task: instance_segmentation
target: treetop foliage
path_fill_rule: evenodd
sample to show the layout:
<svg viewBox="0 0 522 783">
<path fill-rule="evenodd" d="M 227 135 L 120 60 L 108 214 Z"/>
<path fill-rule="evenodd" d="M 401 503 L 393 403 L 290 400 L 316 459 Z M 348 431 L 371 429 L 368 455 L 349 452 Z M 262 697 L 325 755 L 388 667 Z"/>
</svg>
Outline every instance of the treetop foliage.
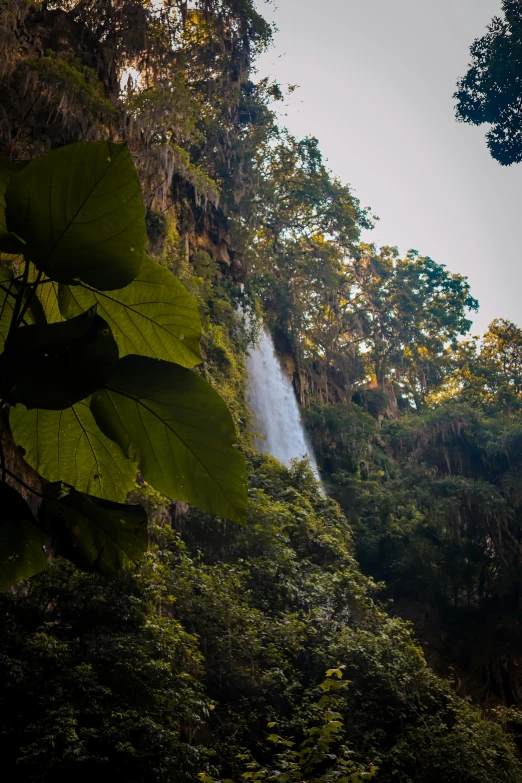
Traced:
<svg viewBox="0 0 522 783">
<path fill-rule="evenodd" d="M 471 62 L 467 72 L 458 83 L 455 95 L 456 102 L 456 115 L 458 120 L 476 125 L 486 124 L 491 126 L 486 135 L 487 144 L 492 156 L 504 166 L 522 161 L 521 83 L 520 76 L 522 69 L 522 5 L 520 0 L 502 0 L 502 16 L 494 17 L 488 27 L 488 32 L 470 46 Z"/>
</svg>

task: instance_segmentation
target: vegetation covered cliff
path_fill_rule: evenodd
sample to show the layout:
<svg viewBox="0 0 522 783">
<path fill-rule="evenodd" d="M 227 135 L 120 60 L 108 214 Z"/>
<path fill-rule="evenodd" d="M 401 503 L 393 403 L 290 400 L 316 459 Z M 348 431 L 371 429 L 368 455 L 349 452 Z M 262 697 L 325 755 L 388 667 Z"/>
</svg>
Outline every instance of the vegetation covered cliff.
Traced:
<svg viewBox="0 0 522 783">
<path fill-rule="evenodd" d="M 199 374 L 222 395 L 234 419 L 250 476 L 248 518 L 245 527 L 191 507 L 150 487 L 143 468 L 128 499 L 147 508 L 151 546 L 138 567 L 107 576 L 94 560 L 89 574 L 58 557 L 41 573 L 0 594 L 0 748 L 11 781 L 86 781 L 101 773 L 139 782 L 191 780 L 386 781 L 522 781 L 520 753 L 520 478 L 522 334 L 512 323 L 496 320 L 483 339 L 466 337 L 476 304 L 465 278 L 413 250 L 401 258 L 396 248 L 360 244 L 360 230 L 372 226 L 373 216 L 325 166 L 316 139 L 297 140 L 278 126 L 272 104 L 283 96 L 279 85 L 255 80 L 255 57 L 270 42 L 271 30 L 251 0 L 181 0 L 151 5 L 141 0 L 59 3 L 0 0 L 2 50 L 0 162 L 24 161 L 77 141 L 127 142 L 136 165 L 145 202 L 149 254 L 163 274 L 174 274 L 197 299 L 203 330 Z M 252 450 L 244 361 L 256 335 L 238 316 L 239 308 L 264 317 L 292 379 L 314 444 L 326 491 L 324 495 L 305 463 L 286 468 Z M 15 455 L 29 482 L 35 477 L 21 454 Z M 3 252 L 4 268 L 17 262 Z M 2 440 L 12 443 L 4 421 Z"/>
</svg>

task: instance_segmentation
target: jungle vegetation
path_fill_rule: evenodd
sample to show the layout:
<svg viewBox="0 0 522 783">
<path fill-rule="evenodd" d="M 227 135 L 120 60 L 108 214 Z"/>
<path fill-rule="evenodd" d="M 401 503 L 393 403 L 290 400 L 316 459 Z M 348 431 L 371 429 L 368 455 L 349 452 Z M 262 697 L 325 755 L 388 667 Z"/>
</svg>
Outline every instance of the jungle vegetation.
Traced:
<svg viewBox="0 0 522 783">
<path fill-rule="evenodd" d="M 2 451 L 0 553 L 5 562 L 0 603 L 0 747 L 8 781 L 90 781 L 98 774 L 143 783 L 234 781 L 481 783 L 522 780 L 521 559 L 522 329 L 499 317 L 483 336 L 470 336 L 471 316 L 478 306 L 465 278 L 420 252 L 360 242 L 375 218 L 327 168 L 315 138 L 296 139 L 277 123 L 274 107 L 284 96 L 280 85 L 256 78 L 255 57 L 270 44 L 272 31 L 252 0 L 81 0 L 74 2 L 0 0 L 0 172 L 1 435 Z M 246 392 L 246 357 L 262 316 L 292 379 L 317 456 L 325 493 L 305 462 L 286 467 L 254 451 Z M 458 110 L 467 121 L 497 122 L 488 92 L 509 96 L 498 118 L 502 152 L 515 160 L 517 84 L 505 62 L 515 44 L 522 4 L 508 0 L 485 40 L 471 48 L 476 70 L 458 85 Z M 85 176 L 102 192 L 87 219 L 100 221 L 93 237 L 74 216 L 85 209 Z M 111 181 L 118 160 L 122 178 Z"/>
</svg>

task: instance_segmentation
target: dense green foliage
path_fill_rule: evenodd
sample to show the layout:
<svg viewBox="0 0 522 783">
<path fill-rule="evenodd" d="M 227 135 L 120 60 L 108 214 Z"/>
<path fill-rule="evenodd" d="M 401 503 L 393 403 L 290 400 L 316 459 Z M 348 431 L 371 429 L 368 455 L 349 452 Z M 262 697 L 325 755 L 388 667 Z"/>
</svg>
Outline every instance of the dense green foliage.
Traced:
<svg viewBox="0 0 522 783">
<path fill-rule="evenodd" d="M 301 192 L 295 197 L 304 214 L 296 216 L 289 210 L 289 222 L 280 236 L 270 235 L 265 225 L 256 236 L 255 253 L 249 251 L 252 267 L 252 285 L 261 301 L 283 351 L 290 352 L 295 362 L 294 380 L 302 403 L 307 405 L 315 400 L 334 402 L 349 398 L 353 389 L 374 382 L 394 409 L 398 398 L 419 408 L 427 394 L 440 386 L 452 365 L 448 344 L 455 348 L 459 336 L 470 328 L 469 311 L 477 309 L 478 303 L 471 296 L 466 279 L 412 250 L 401 260 L 396 248 L 353 243 L 358 230 L 367 225 L 360 212 L 348 243 L 332 221 L 332 209 L 328 211 L 328 222 L 320 223 L 306 213 L 308 195 Z M 339 200 L 354 212 L 357 204 L 347 190 Z M 285 174 L 283 183 L 295 181 Z"/>
<path fill-rule="evenodd" d="M 454 96 L 457 100 L 456 115 L 458 120 L 476 125 L 486 124 L 491 126 L 486 135 L 487 144 L 492 156 L 504 166 L 522 161 L 522 119 L 521 108 L 522 86 L 521 80 L 522 64 L 522 3 L 518 0 L 502 0 L 502 16 L 495 16 L 488 27 L 488 31 L 483 37 L 476 39 L 470 48 L 471 64 L 466 74 L 459 82 Z"/>
<path fill-rule="evenodd" d="M 379 783 L 492 783 L 520 780 L 520 555 L 521 332 L 512 323 L 496 320 L 482 340 L 465 338 L 476 305 L 466 279 L 413 249 L 402 258 L 394 248 L 360 244 L 360 233 L 374 218 L 326 167 L 315 139 L 298 140 L 277 126 L 271 103 L 284 97 L 277 84 L 253 81 L 255 56 L 270 43 L 271 31 L 251 0 L 29 2 L 4 0 L 0 4 L 0 38 L 2 45 L 0 140 L 2 210 L 8 178 L 15 182 L 5 222 L 0 219 L 0 291 L 0 334 L 24 311 L 23 338 L 10 352 L 7 369 L 17 374 L 9 417 L 14 440 L 25 448 L 25 463 L 3 418 L 0 424 L 4 452 L 28 487 L 48 493 L 41 512 L 59 556 L 49 568 L 0 594 L 0 749 L 12 783 L 112 777 L 138 782 L 274 780 L 352 783 L 372 777 Z M 49 188 L 48 161 L 66 159 L 76 142 L 131 150 L 143 196 L 146 229 L 129 245 L 141 254 L 140 264 L 120 263 L 103 216 L 96 229 L 103 257 L 117 260 L 108 282 L 85 248 L 73 254 L 67 243 L 57 249 L 42 203 L 60 193 Z M 327 494 L 321 492 L 306 463 L 285 467 L 251 452 L 245 361 L 262 313 L 293 380 L 318 457 Z M 189 459 L 181 470 L 170 468 L 180 421 L 197 443 L 212 452 L 233 435 L 233 420 L 249 466 L 249 506 L 245 527 L 225 521 L 238 493 L 222 497 Z M 68 395 L 68 407 L 34 408 L 34 354 L 41 348 L 31 313 L 37 307 L 44 336 L 72 328 L 83 343 L 75 359 L 79 377 L 95 346 L 111 365 L 108 384 L 104 362 L 89 365 L 104 376 L 85 393 L 44 372 L 41 392 Z M 34 513 L 9 484 L 2 482 L 2 509 L 12 509 L 19 523 L 0 543 L 2 558 L 25 548 L 26 569 L 7 575 L 10 583 L 42 568 L 42 542 L 33 528 Z M 139 507 L 147 509 L 151 548 L 128 557 L 138 568 L 127 568 L 112 539 L 125 513 L 132 528 Z M 32 171 L 39 174 L 35 219 L 26 224 L 20 216 Z M 20 237 L 34 246 L 25 277 L 9 253 L 20 252 Z M 230 409 L 217 423 L 206 403 L 211 386 Z M 87 508 L 97 534 L 85 537 L 81 523 Z M 107 513 L 111 494 L 125 511 Z M 68 526 L 54 527 L 56 503 Z M 60 481 L 77 486 L 62 498 Z M 85 240 L 81 221 L 73 233 Z M 29 299 L 19 286 L 38 292 Z"/>
<path fill-rule="evenodd" d="M 352 402 L 313 408 L 306 414 L 330 491 L 340 501 L 355 529 L 357 553 L 363 569 L 385 583 L 399 613 L 413 621 L 426 646 L 430 663 L 447 674 L 452 665 L 459 689 L 486 703 L 520 704 L 521 684 L 518 668 L 520 653 L 521 474 L 520 457 L 522 426 L 518 352 L 521 332 L 511 323 L 496 320 L 482 341 L 470 340 L 459 345 L 453 358 L 455 369 L 437 398 L 419 412 L 406 412 L 397 419 L 379 422 L 379 408 L 368 403 L 366 412 Z"/>
<path fill-rule="evenodd" d="M 374 585 L 361 574 L 353 557 L 350 528 L 335 502 L 321 495 L 304 464 L 287 471 L 270 458 L 252 457 L 249 522 L 245 529 L 193 511 L 177 520 L 178 531 L 160 526 L 153 531 L 155 545 L 137 572 L 109 579 L 79 573 L 61 561 L 27 586 L 1 596 L 0 613 L 4 629 L 0 650 L 2 715 L 11 716 L 1 730 L 3 762 L 13 770 L 11 780 L 88 780 L 106 769 L 131 781 L 194 780 L 196 772 L 239 780 L 246 768 L 238 754 L 248 752 L 258 764 L 270 767 L 272 755 L 280 751 L 267 724 L 277 720 L 276 736 L 301 742 L 322 722 L 318 701 L 326 669 L 341 663 L 347 687 L 335 694 L 344 730 L 333 738 L 329 751 L 335 756 L 345 744 L 352 769 L 379 766 L 378 780 L 502 781 L 518 779 L 520 767 L 511 744 L 498 725 L 481 717 L 478 711 L 429 671 L 409 628 L 376 606 Z M 156 522 L 168 519 L 168 510 L 148 491 L 140 493 Z"/>
</svg>

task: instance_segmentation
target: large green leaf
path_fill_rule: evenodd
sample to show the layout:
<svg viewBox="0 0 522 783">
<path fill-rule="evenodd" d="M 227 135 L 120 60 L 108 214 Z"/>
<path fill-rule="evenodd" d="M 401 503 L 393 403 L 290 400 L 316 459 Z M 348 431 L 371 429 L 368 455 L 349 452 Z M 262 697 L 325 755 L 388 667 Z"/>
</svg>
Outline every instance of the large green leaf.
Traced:
<svg viewBox="0 0 522 783">
<path fill-rule="evenodd" d="M 59 282 L 70 283 L 80 280 L 104 291 L 124 287 L 138 275 L 146 243 L 144 209 L 139 182 L 129 149 L 124 145 L 107 142 L 81 142 L 60 148 L 30 162 L 21 173 L 11 179 L 5 192 L 7 228 L 27 242 L 27 253 L 37 268 L 45 272 L 48 277 Z"/>
<path fill-rule="evenodd" d="M 0 165 L 0 251 L 8 253 L 17 253 L 24 248 L 23 243 L 8 231 L 6 223 L 5 208 L 6 204 L 5 197 L 5 192 L 9 183 L 13 176 L 22 171 L 28 162 L 8 162 Z"/>
<path fill-rule="evenodd" d="M 81 493 L 60 482 L 45 486 L 45 493 L 48 497 L 41 505 L 39 516 L 40 523 L 52 534 L 54 551 L 85 570 L 96 571 L 110 576 L 129 564 L 137 565 L 148 547 L 147 516 L 143 506 L 137 505 L 117 504 Z"/>
<path fill-rule="evenodd" d="M 234 447 L 236 434 L 232 418 L 222 398 L 200 377 L 193 372 L 171 363 L 131 355 L 123 358 L 105 390 L 97 392 L 92 398 L 91 409 L 100 428 L 111 438 L 117 442 L 129 457 L 137 461 L 144 477 L 159 491 L 173 498 L 189 502 L 211 513 L 242 522 L 246 517 L 247 488 L 245 459 Z"/>
<path fill-rule="evenodd" d="M 83 399 L 102 386 L 111 375 L 118 363 L 118 349 L 108 325 L 97 313 L 94 307 L 79 316 L 61 323 L 27 326 L 16 330 L 6 342 L 0 365 L 1 373 L 0 390 L 4 399 L 13 404 L 20 403 L 29 408 L 63 409 Z"/>
<path fill-rule="evenodd" d="M 16 583 L 32 576 L 45 568 L 47 564 L 47 556 L 44 550 L 44 546 L 49 540 L 49 536 L 37 527 L 36 521 L 26 502 L 17 491 L 5 483 L 0 483 L 0 590 L 4 590 Z"/>
<path fill-rule="evenodd" d="M 137 465 L 127 459 L 116 444 L 102 433 L 93 418 L 88 401 L 84 401 L 62 411 L 30 410 L 18 405 L 10 410 L 10 424 L 16 443 L 25 449 L 25 460 L 46 479 L 52 482 L 62 480 L 82 491 L 95 496 L 115 501 L 123 501 L 135 484 Z"/>
<path fill-rule="evenodd" d="M 191 367 L 200 362 L 199 342 L 201 335 L 201 327 L 196 301 L 168 269 L 145 257 L 137 278 L 126 288 L 109 292 L 97 291 L 81 286 L 60 286 L 59 301 L 62 314 L 69 319 L 96 303 L 98 312 L 110 325 L 122 356 L 133 353 L 174 362 L 185 367 Z"/>
</svg>

